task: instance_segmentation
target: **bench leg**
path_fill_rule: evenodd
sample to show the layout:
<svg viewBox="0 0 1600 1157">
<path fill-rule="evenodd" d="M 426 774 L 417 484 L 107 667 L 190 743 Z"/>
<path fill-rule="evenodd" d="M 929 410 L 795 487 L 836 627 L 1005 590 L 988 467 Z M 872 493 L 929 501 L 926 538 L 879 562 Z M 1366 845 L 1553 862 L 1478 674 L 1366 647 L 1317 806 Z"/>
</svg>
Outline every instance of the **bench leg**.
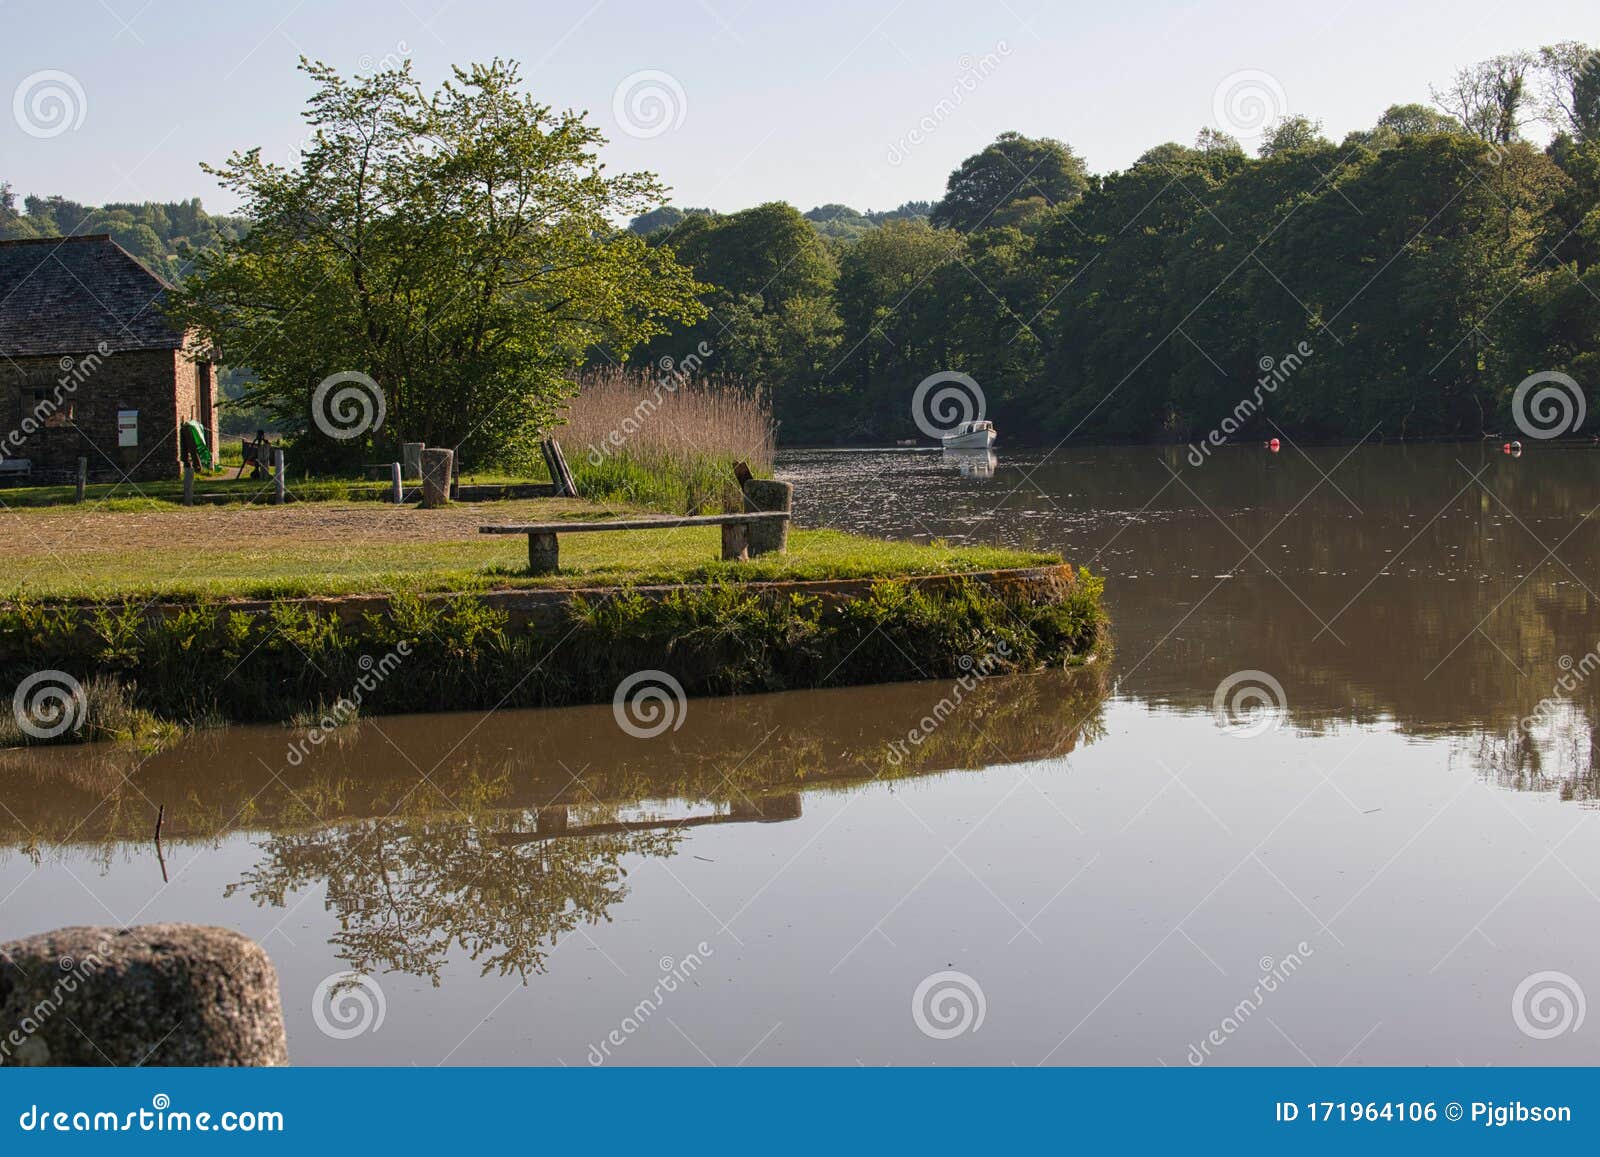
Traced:
<svg viewBox="0 0 1600 1157">
<path fill-rule="evenodd" d="M 749 559 L 749 523 L 734 523 L 722 525 L 722 560 L 727 561 L 743 561 Z"/>
<path fill-rule="evenodd" d="M 528 535 L 529 571 L 533 575 L 555 574 L 559 569 L 559 556 L 557 535 L 553 533 L 533 533 Z"/>
</svg>

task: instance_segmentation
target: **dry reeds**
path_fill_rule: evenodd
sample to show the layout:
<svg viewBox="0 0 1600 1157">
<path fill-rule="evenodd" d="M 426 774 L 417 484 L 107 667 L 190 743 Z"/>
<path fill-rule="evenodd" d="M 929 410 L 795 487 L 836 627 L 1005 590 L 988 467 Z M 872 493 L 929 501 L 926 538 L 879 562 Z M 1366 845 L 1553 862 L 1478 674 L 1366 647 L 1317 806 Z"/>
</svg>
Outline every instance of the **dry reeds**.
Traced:
<svg viewBox="0 0 1600 1157">
<path fill-rule="evenodd" d="M 689 511 L 736 507 L 739 492 L 732 474 L 732 463 L 745 460 L 756 475 L 770 475 L 775 447 L 775 430 L 768 398 L 760 391 L 733 379 L 714 376 L 696 379 L 672 372 L 656 373 L 616 366 L 591 371 L 579 378 L 579 394 L 569 402 L 565 424 L 557 430 L 580 489 L 587 497 L 622 498 L 643 504 Z"/>
</svg>

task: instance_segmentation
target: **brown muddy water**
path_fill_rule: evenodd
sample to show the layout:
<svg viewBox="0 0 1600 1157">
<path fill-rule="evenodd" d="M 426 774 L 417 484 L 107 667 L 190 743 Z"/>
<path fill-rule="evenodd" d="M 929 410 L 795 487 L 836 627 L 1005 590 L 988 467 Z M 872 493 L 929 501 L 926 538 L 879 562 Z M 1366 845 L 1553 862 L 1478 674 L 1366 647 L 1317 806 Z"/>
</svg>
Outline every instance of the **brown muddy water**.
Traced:
<svg viewBox="0 0 1600 1157">
<path fill-rule="evenodd" d="M 1600 699 L 1600 451 L 1538 446 L 1515 459 L 1476 445 L 1221 451 L 1197 468 L 1178 451 L 1144 447 L 955 458 L 928 452 L 790 452 L 780 459 L 802 522 L 905 537 L 1048 546 L 1107 575 L 1117 654 L 1089 671 L 660 704 L 655 720 L 596 708 L 369 719 L 321 735 L 270 726 L 204 732 L 148 759 L 111 747 L 0 752 L 0 940 L 72 923 L 210 922 L 236 928 L 264 943 L 280 972 L 294 1061 L 307 1064 L 1600 1064 L 1600 1020 L 1583 1018 L 1600 989 L 1600 781 L 1593 750 Z M 159 804 L 168 814 L 160 854 L 150 837 Z"/>
</svg>

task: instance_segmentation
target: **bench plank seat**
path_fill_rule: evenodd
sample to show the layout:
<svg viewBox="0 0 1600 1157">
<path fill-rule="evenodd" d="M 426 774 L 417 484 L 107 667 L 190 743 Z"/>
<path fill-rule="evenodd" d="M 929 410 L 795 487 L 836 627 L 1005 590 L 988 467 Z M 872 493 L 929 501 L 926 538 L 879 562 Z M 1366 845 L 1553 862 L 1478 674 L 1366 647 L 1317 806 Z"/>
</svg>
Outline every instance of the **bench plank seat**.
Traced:
<svg viewBox="0 0 1600 1157">
<path fill-rule="evenodd" d="M 786 522 L 790 517 L 789 511 L 754 511 L 717 515 L 623 519 L 605 521 L 528 523 L 479 526 L 479 533 L 495 535 L 525 534 L 528 538 L 529 570 L 530 574 L 554 574 L 559 570 L 558 534 L 572 533 L 666 529 L 703 526 L 720 526 L 722 530 L 722 556 L 724 560 L 741 560 L 750 557 L 750 528 L 752 523 Z"/>
<path fill-rule="evenodd" d="M 692 526 L 717 526 L 748 523 L 754 521 L 782 520 L 790 517 L 789 512 L 750 512 L 730 514 L 584 522 L 560 522 L 480 526 L 479 534 L 531 534 L 656 529 Z"/>
</svg>

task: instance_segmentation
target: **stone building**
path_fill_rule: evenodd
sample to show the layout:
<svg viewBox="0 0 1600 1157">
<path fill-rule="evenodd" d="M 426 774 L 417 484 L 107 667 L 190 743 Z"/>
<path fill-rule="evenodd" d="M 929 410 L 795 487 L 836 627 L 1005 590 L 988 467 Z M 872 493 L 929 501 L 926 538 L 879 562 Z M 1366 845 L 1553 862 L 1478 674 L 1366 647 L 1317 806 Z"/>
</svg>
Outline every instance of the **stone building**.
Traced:
<svg viewBox="0 0 1600 1157">
<path fill-rule="evenodd" d="M 0 480 L 64 481 L 76 476 L 78 458 L 87 459 L 90 478 L 103 481 L 171 479 L 180 475 L 178 426 L 193 418 L 206 430 L 210 447 L 217 447 L 216 370 L 203 347 L 164 316 L 165 296 L 173 287 L 103 234 L 0 242 Z"/>
</svg>

